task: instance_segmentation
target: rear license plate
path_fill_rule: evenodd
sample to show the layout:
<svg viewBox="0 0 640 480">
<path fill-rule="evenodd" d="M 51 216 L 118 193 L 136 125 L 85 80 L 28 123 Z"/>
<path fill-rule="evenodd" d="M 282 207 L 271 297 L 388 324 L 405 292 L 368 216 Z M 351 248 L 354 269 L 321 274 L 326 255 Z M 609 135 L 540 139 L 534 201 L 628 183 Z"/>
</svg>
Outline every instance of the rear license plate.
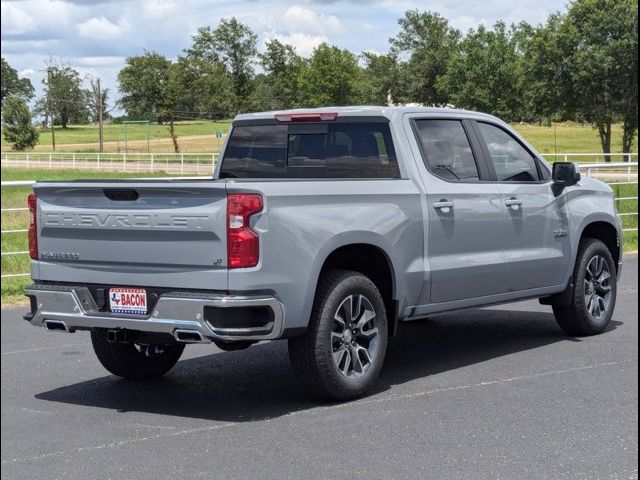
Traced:
<svg viewBox="0 0 640 480">
<path fill-rule="evenodd" d="M 111 288 L 109 291 L 109 297 L 110 311 L 114 313 L 145 314 L 147 313 L 147 297 L 145 289 L 133 288 Z"/>
</svg>

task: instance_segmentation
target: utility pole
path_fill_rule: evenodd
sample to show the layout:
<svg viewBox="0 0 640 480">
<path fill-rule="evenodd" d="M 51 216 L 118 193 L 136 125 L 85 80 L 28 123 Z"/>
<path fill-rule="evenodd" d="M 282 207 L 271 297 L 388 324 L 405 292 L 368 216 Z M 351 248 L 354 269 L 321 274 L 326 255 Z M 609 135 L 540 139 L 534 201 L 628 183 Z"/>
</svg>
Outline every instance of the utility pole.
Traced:
<svg viewBox="0 0 640 480">
<path fill-rule="evenodd" d="M 103 98 L 101 89 L 100 84 L 100 78 L 97 78 L 97 86 L 98 108 L 98 112 L 99 134 L 99 152 L 102 153 L 104 149 L 103 124 Z"/>
<path fill-rule="evenodd" d="M 52 77 L 51 72 L 51 68 L 47 68 L 47 87 L 48 85 L 47 93 L 48 105 L 51 124 L 52 151 L 56 150 L 55 136 L 54 121 L 54 115 L 52 106 L 51 91 L 51 79 Z"/>
</svg>

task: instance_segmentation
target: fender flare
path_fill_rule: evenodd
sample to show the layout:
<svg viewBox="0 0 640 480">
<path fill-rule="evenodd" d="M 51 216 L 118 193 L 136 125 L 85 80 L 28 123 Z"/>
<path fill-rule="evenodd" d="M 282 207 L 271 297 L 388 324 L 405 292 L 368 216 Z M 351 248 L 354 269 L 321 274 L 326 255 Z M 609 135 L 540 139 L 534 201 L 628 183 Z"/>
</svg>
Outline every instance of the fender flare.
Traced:
<svg viewBox="0 0 640 480">
<path fill-rule="evenodd" d="M 394 316 L 397 320 L 399 313 L 399 303 L 397 300 L 398 292 L 402 291 L 403 280 L 399 277 L 397 267 L 397 262 L 394 257 L 392 246 L 380 235 L 373 232 L 365 231 L 351 231 L 347 232 L 343 232 L 330 238 L 322 247 L 318 253 L 310 271 L 311 279 L 311 283 L 306 295 L 305 302 L 305 316 L 310 315 L 322 269 L 327 260 L 332 253 L 340 248 L 357 244 L 369 245 L 378 249 L 385 256 L 391 273 L 392 291 L 392 300 L 394 300 L 394 307 L 396 311 Z"/>
</svg>

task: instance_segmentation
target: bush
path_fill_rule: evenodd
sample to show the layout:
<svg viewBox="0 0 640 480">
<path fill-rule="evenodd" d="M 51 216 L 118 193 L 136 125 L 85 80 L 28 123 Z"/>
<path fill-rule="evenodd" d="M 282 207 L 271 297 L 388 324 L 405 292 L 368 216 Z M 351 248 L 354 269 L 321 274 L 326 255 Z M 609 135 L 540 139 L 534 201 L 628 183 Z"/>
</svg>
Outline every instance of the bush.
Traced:
<svg viewBox="0 0 640 480">
<path fill-rule="evenodd" d="M 28 148 L 33 148 L 38 142 L 39 133 L 36 128 L 32 123 L 32 116 L 27 105 L 23 100 L 16 96 L 6 98 L 3 104 L 2 119 L 3 135 L 7 142 L 12 145 L 14 150 L 22 151 Z"/>
</svg>

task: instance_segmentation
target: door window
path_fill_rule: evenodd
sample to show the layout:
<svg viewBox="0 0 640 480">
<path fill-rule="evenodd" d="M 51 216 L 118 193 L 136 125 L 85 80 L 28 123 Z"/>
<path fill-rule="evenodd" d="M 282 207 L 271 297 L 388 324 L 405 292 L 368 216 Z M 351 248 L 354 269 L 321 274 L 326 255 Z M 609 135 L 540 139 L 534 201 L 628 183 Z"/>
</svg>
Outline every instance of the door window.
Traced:
<svg viewBox="0 0 640 480">
<path fill-rule="evenodd" d="M 490 159 L 495 169 L 498 181 L 511 182 L 534 182 L 540 180 L 535 158 L 513 137 L 508 133 L 499 127 L 486 123 L 478 122 L 479 129 L 488 149 L 490 155 Z"/>
<path fill-rule="evenodd" d="M 435 175 L 449 181 L 479 181 L 479 175 L 477 166 L 470 143 L 461 122 L 457 120 L 416 120 L 415 124 L 419 142 L 422 148 L 423 157 L 428 169 Z"/>
</svg>

